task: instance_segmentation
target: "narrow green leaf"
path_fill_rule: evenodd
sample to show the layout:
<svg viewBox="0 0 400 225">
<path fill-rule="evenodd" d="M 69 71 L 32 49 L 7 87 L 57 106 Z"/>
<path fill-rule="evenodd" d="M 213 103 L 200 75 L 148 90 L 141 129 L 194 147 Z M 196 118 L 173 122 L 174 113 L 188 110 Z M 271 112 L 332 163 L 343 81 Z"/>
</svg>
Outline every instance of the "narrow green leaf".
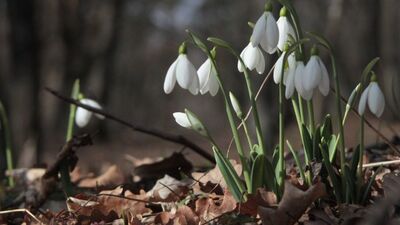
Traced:
<svg viewBox="0 0 400 225">
<path fill-rule="evenodd" d="M 274 168 L 272 164 L 269 160 L 270 159 L 265 158 L 264 165 L 265 163 L 265 179 L 263 183 L 265 184 L 268 189 L 274 191 L 272 192 L 277 193 L 277 186 L 276 179 L 274 171 Z"/>
<path fill-rule="evenodd" d="M 353 154 L 353 156 L 351 162 L 351 166 L 350 171 L 351 175 L 354 180 L 357 178 L 357 169 L 359 164 L 360 156 L 360 145 L 357 145 L 356 149 Z"/>
<path fill-rule="evenodd" d="M 216 161 L 216 163 L 228 187 L 235 199 L 239 202 L 243 200 L 242 194 L 244 193 L 243 189 L 244 190 L 242 182 L 233 167 L 229 160 L 223 155 L 217 147 L 213 146 L 213 150 Z"/>
<path fill-rule="evenodd" d="M 313 152 L 312 157 L 313 155 L 313 160 L 315 160 L 320 161 L 322 158 L 319 148 L 319 145 L 321 141 L 321 127 L 319 126 L 316 127 L 315 132 L 312 138 L 313 144 Z"/>
<path fill-rule="evenodd" d="M 300 162 L 299 157 L 297 153 L 293 148 L 289 141 L 287 139 L 286 142 L 291 152 L 296 164 L 299 169 L 299 171 L 300 175 L 304 182 L 306 182 L 305 172 L 304 171 L 303 167 Z"/>
<path fill-rule="evenodd" d="M 352 108 L 353 108 L 358 97 L 360 93 L 361 89 L 361 83 L 359 83 L 355 88 L 350 95 L 350 96 L 347 102 L 343 118 L 342 123 L 344 125 L 346 121 L 348 114 Z"/>
<path fill-rule="evenodd" d="M 380 170 L 381 172 L 382 167 L 379 167 L 375 172 L 370 178 L 367 184 L 364 189 L 362 197 L 360 201 L 360 204 L 365 204 L 366 201 L 370 193 L 371 188 L 373 183 L 374 182 L 377 175 Z"/>
<path fill-rule="evenodd" d="M 312 159 L 313 146 L 313 142 L 312 141 L 309 133 L 307 127 L 303 124 L 302 123 L 303 140 L 304 149 L 305 153 L 306 161 L 311 161 Z"/>
<path fill-rule="evenodd" d="M 323 127 L 322 125 L 321 132 L 321 136 L 328 140 L 331 136 L 333 132 L 332 124 L 332 120 L 330 114 L 327 114 L 324 120 Z"/>
<path fill-rule="evenodd" d="M 332 163 L 334 161 L 337 149 L 337 139 L 336 135 L 332 134 L 329 140 L 329 144 L 328 148 L 329 152 L 329 161 Z"/>
<path fill-rule="evenodd" d="M 347 165 L 345 167 L 346 171 L 346 175 L 347 191 L 348 189 L 347 193 L 350 195 L 347 197 L 348 199 L 347 203 L 348 202 L 356 202 L 357 198 L 356 199 L 356 194 L 357 180 L 353 177 L 352 177 L 350 169 Z"/>
<path fill-rule="evenodd" d="M 253 166 L 252 164 L 251 177 L 252 184 L 250 192 L 248 193 L 255 193 L 257 189 L 257 188 L 262 187 L 263 183 L 264 174 L 265 170 L 265 158 L 264 154 L 258 154 L 254 161 Z"/>
<path fill-rule="evenodd" d="M 331 180 L 334 191 L 335 196 L 338 202 L 342 202 L 341 184 L 340 183 L 337 175 L 329 159 L 329 156 L 327 152 L 327 148 L 326 144 L 322 144 L 324 145 L 319 147 L 321 147 L 321 151 L 323 158 L 323 163 L 329 175 L 330 180 Z"/>
</svg>

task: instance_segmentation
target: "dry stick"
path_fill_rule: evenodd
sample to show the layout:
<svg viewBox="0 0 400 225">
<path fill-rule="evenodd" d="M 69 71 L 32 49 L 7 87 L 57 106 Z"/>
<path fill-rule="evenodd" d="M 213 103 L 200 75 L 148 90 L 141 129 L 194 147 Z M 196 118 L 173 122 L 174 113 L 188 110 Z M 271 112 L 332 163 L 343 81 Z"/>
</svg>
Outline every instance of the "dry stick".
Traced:
<svg viewBox="0 0 400 225">
<path fill-rule="evenodd" d="M 78 101 L 62 95 L 54 90 L 47 87 L 46 86 L 45 90 L 62 100 L 68 103 L 73 104 L 77 106 L 85 109 L 94 113 L 99 114 L 103 116 L 108 119 L 130 128 L 135 131 L 147 134 L 164 140 L 183 145 L 191 149 L 209 161 L 215 164 L 215 160 L 213 156 L 203 149 L 183 136 L 179 135 L 175 135 L 157 130 L 139 126 L 132 124 L 109 113 L 99 109 L 83 104 Z"/>
<path fill-rule="evenodd" d="M 365 164 L 364 163 L 363 168 L 375 167 L 386 166 L 384 165 L 400 164 L 400 160 L 392 160 L 390 161 L 384 161 L 371 163 Z"/>
<path fill-rule="evenodd" d="M 37 217 L 28 210 L 26 209 L 15 209 L 11 210 L 8 210 L 0 211 L 0 215 L 9 214 L 14 213 L 23 212 L 27 214 L 35 220 L 40 224 L 44 224 L 44 223 L 40 221 Z"/>
</svg>

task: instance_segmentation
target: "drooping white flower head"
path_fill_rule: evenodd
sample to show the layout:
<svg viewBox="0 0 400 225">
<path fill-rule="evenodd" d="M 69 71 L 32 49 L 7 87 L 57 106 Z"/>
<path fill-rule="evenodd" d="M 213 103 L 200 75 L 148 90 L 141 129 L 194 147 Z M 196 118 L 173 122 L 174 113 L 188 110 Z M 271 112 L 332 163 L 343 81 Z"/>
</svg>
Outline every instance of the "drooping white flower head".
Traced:
<svg viewBox="0 0 400 225">
<path fill-rule="evenodd" d="M 282 7 L 281 11 L 280 9 L 280 17 L 277 22 L 277 26 L 279 31 L 279 39 L 278 44 L 277 46 L 279 50 L 283 51 L 285 45 L 289 39 L 289 36 L 293 36 L 291 37 L 296 38 L 296 36 L 293 28 L 287 17 L 287 10 L 285 7 Z"/>
<path fill-rule="evenodd" d="M 203 95 L 209 92 L 211 96 L 215 96 L 217 93 L 219 89 L 219 84 L 217 79 L 216 70 L 213 65 L 210 58 L 208 58 L 199 68 L 197 72 L 197 73 L 199 77 L 200 89 L 200 93 Z"/>
<path fill-rule="evenodd" d="M 85 127 L 89 122 L 93 114 L 93 113 L 83 108 L 79 107 L 77 107 L 75 118 L 75 122 L 78 127 Z M 102 109 L 101 105 L 92 99 L 83 98 L 79 100 L 80 102 L 81 103 L 92 107 L 98 109 Z M 97 114 L 94 115 L 100 119 L 104 119 L 104 116 Z"/>
<path fill-rule="evenodd" d="M 257 45 L 255 48 L 250 42 L 243 50 L 240 55 L 240 56 L 244 62 L 245 66 L 251 71 L 255 69 L 260 74 L 262 74 L 265 70 L 265 60 L 264 56 L 262 52 Z M 244 72 L 244 69 L 239 59 L 237 64 L 239 72 Z"/>
<path fill-rule="evenodd" d="M 273 74 L 273 78 L 275 83 L 278 84 L 281 82 L 282 69 L 282 65 L 284 69 L 283 76 L 284 74 L 283 80 L 283 84 L 286 85 L 288 76 L 291 71 L 295 69 L 295 66 L 296 62 L 294 53 L 290 54 L 287 58 L 287 62 L 284 62 L 284 58 L 288 49 L 288 45 L 285 45 L 285 49 L 282 53 L 281 55 L 276 62 L 274 68 Z M 285 63 L 284 67 L 283 64 L 283 63 Z"/>
<path fill-rule="evenodd" d="M 318 55 L 318 50 L 316 46 L 314 46 L 311 51 L 311 56 L 305 68 L 305 75 L 303 81 L 303 86 L 304 90 L 309 92 L 313 90 L 314 90 L 317 86 L 323 96 L 327 96 L 329 93 L 330 87 L 330 83 L 329 79 L 328 72 L 325 65 L 321 59 Z"/>
<path fill-rule="evenodd" d="M 186 50 L 186 45 L 184 42 L 179 49 L 179 55 L 176 60 L 172 63 L 167 72 L 164 83 L 164 91 L 167 95 L 173 91 L 176 81 L 177 81 L 180 86 L 184 89 L 189 90 L 194 95 L 198 94 L 199 90 L 199 79 L 196 70 L 194 66 L 187 57 Z"/>
<path fill-rule="evenodd" d="M 182 112 L 174 112 L 173 115 L 175 119 L 176 123 L 185 128 L 191 128 L 191 124 L 186 113 Z"/>
<path fill-rule="evenodd" d="M 250 39 L 253 47 L 260 45 L 267 53 L 272 54 L 276 51 L 278 43 L 279 37 L 279 32 L 277 24 L 275 19 L 272 13 L 272 6 L 271 2 L 267 2 L 265 6 L 265 10 L 264 12 L 257 21 L 254 27 L 253 32 Z"/>
<path fill-rule="evenodd" d="M 385 99 L 383 93 L 379 87 L 375 74 L 373 74 L 371 78 L 371 81 L 367 88 L 366 87 L 362 94 L 359 103 L 358 112 L 360 115 L 364 115 L 365 109 L 368 103 L 368 105 L 370 110 L 376 117 L 380 117 L 384 111 L 385 103 Z"/>
<path fill-rule="evenodd" d="M 310 100 L 311 99 L 313 94 L 313 90 L 307 91 L 304 89 L 303 85 L 303 81 L 305 77 L 305 66 L 303 61 L 301 60 L 296 62 L 296 67 L 294 75 L 294 82 L 296 91 L 299 93 L 302 98 L 306 100 Z"/>
</svg>

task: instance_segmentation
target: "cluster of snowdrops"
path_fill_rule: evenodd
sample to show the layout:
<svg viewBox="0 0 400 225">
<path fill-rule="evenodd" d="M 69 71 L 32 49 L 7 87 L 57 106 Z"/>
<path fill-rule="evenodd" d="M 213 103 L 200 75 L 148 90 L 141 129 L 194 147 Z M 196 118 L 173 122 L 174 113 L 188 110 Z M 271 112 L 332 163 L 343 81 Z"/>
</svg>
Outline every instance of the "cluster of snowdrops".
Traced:
<svg viewBox="0 0 400 225">
<path fill-rule="evenodd" d="M 227 41 L 212 36 L 205 40 L 188 30 L 190 40 L 182 43 L 179 48 L 179 54 L 166 73 L 164 84 L 164 92 L 168 94 L 172 92 L 176 84 L 195 95 L 209 93 L 214 96 L 220 93 L 224 100 L 224 105 L 234 141 L 243 169 L 244 182 L 234 169 L 228 158 L 212 137 L 197 115 L 189 110 L 173 113 L 176 122 L 183 127 L 191 129 L 210 140 L 216 161 L 230 190 L 237 201 L 246 201 L 246 194 L 253 193 L 260 187 L 265 187 L 275 192 L 279 199 L 282 195 L 286 176 L 284 156 L 286 144 L 292 153 L 298 167 L 300 176 L 308 186 L 312 186 L 312 171 L 304 169 L 313 162 L 321 162 L 328 174 L 327 178 L 333 194 L 338 202 L 361 202 L 365 200 L 369 190 L 369 181 L 363 177 L 362 161 L 364 152 L 364 113 L 367 106 L 376 117 L 380 117 L 384 111 L 385 101 L 383 94 L 377 82 L 377 77 L 372 69 L 377 62 L 378 57 L 371 61 L 362 72 L 360 81 L 347 101 L 342 102 L 339 79 L 333 48 L 325 38 L 313 32 L 303 33 L 295 8 L 289 0 L 278 0 L 281 7 L 278 21 L 272 12 L 273 2 L 266 2 L 263 13 L 255 23 L 248 22 L 253 29 L 248 45 L 238 54 Z M 273 80 L 279 87 L 279 141 L 275 149 L 267 149 L 264 142 L 257 105 L 250 73 L 254 70 L 261 75 L 265 74 L 266 68 L 265 54 L 277 54 L 279 59 L 274 63 Z M 224 76 L 219 72 L 217 61 L 217 50 L 227 50 L 238 60 L 237 69 L 242 73 L 248 94 L 255 126 L 256 141 L 249 134 L 245 115 L 235 95 L 228 91 L 223 81 Z M 353 155 L 351 161 L 347 161 L 343 125 L 345 124 L 348 112 L 353 109 L 359 113 L 361 120 L 361 132 L 360 143 Z M 292 105 L 302 140 L 304 155 L 304 164 L 299 158 L 298 152 L 292 148 L 289 141 L 285 143 L 284 122 L 284 103 Z M 333 130 L 331 117 L 328 113 L 323 121 L 317 123 L 314 118 L 313 96 L 319 92 L 326 97 L 331 91 L 335 94 L 338 132 Z M 188 58 L 187 53 L 188 44 L 192 44 L 206 54 L 207 59 L 197 70 Z M 331 74 L 318 54 L 321 49 L 328 52 L 332 67 Z M 306 50 L 305 43 L 313 42 L 311 50 Z M 241 134 L 246 136 L 246 148 L 242 143 Z M 335 163 L 338 156 L 340 163 Z M 355 105 L 358 99 L 358 109 Z M 308 37 L 304 38 L 305 33 Z"/>
</svg>

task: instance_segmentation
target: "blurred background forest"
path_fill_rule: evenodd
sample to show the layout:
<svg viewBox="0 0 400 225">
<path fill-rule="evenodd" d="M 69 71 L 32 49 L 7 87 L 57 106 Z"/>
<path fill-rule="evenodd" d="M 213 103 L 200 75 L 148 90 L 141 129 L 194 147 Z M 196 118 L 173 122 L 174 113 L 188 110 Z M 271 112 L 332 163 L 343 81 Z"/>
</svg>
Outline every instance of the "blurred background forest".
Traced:
<svg viewBox="0 0 400 225">
<path fill-rule="evenodd" d="M 193 96 L 177 87 L 170 95 L 164 94 L 162 86 L 167 69 L 176 58 L 178 45 L 187 38 L 184 29 L 189 28 L 204 37 L 217 36 L 229 41 L 239 52 L 247 44 L 251 31 L 246 21 L 255 22 L 262 13 L 264 1 L 260 0 L 167 0 L 161 1 L 147 0 L 0 0 L 0 98 L 4 103 L 9 114 L 14 148 L 17 152 L 16 159 L 18 166 L 30 166 L 51 161 L 64 142 L 69 106 L 44 91 L 44 87 L 51 87 L 68 96 L 74 80 L 80 77 L 83 93 L 101 103 L 106 110 L 133 123 L 188 136 L 206 148 L 210 146 L 192 133 L 181 128 L 175 123 L 171 113 L 189 108 L 200 116 L 224 147 L 228 145 L 230 137 L 221 98 L 207 96 Z M 304 30 L 311 30 L 325 35 L 333 44 L 336 50 L 344 96 L 347 97 L 356 84 L 365 65 L 376 56 L 382 57 L 376 72 L 385 91 L 388 105 L 384 115 L 385 121 L 394 124 L 397 118 L 396 91 L 392 85 L 398 85 L 400 61 L 400 15 L 398 11 L 400 4 L 399 0 L 294 0 Z M 138 133 L 109 121 L 99 121 L 94 119 L 88 128 L 76 132 L 99 132 L 95 139 L 95 146 L 78 154 L 86 154 L 94 168 L 98 163 L 93 156 L 106 161 L 126 153 L 136 156 L 167 155 L 181 147 Z M 271 147 L 275 143 L 277 124 L 277 86 L 269 81 L 259 101 L 267 141 Z M 218 56 L 223 78 L 245 106 L 247 98 L 241 74 L 237 72 L 235 58 L 220 50 Z M 332 94 L 326 99 L 318 98 L 316 104 L 318 108 L 317 115 L 331 111 Z M 189 47 L 189 56 L 197 68 L 206 59 L 199 50 Z M 253 74 L 257 88 L 265 76 Z M 267 57 L 267 68 L 271 67 L 275 58 Z M 276 6 L 275 11 L 277 16 L 280 7 Z M 292 116 L 288 108 L 288 120 Z M 328 58 L 324 55 L 327 66 Z"/>
</svg>

